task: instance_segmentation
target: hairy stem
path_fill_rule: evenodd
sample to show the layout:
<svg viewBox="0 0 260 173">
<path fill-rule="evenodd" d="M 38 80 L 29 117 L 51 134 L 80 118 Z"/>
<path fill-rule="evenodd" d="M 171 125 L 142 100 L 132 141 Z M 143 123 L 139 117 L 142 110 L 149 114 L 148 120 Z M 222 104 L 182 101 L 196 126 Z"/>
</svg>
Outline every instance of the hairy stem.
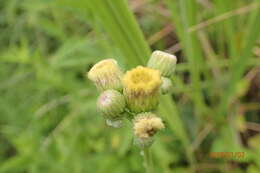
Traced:
<svg viewBox="0 0 260 173">
<path fill-rule="evenodd" d="M 153 173 L 153 163 L 152 158 L 149 147 L 144 147 L 143 152 L 144 160 L 144 164 L 146 171 L 146 173 Z"/>
</svg>

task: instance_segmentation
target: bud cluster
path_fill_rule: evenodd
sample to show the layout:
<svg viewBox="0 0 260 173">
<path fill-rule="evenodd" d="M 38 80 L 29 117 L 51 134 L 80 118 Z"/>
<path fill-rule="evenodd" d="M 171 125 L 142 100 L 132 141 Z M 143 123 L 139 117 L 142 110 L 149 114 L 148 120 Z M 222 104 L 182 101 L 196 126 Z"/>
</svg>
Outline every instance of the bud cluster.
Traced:
<svg viewBox="0 0 260 173">
<path fill-rule="evenodd" d="M 121 127 L 123 118 L 129 118 L 133 124 L 133 131 L 135 138 L 135 143 L 141 147 L 149 146 L 152 144 L 153 138 L 156 132 L 164 128 L 164 125 L 160 117 L 156 116 L 153 112 L 157 107 L 159 103 L 159 98 L 161 94 L 166 94 L 170 92 L 172 88 L 172 83 L 169 78 L 173 75 L 177 61 L 175 56 L 161 51 L 153 52 L 149 61 L 148 62 L 147 67 L 140 66 L 128 71 L 124 74 L 114 59 L 106 59 L 99 62 L 91 68 L 87 75 L 90 80 L 96 85 L 97 89 L 101 91 L 101 93 L 98 99 L 97 104 L 98 109 L 106 120 L 107 124 L 114 127 Z"/>
</svg>

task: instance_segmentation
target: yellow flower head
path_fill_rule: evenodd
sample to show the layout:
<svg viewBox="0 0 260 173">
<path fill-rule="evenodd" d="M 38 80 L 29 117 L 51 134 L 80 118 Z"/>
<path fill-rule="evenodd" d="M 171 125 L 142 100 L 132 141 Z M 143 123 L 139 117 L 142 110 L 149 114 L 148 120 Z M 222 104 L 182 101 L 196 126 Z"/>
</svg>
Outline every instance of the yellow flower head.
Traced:
<svg viewBox="0 0 260 173">
<path fill-rule="evenodd" d="M 162 82 L 160 74 L 161 73 L 157 70 L 155 70 L 150 68 L 139 66 L 127 72 L 123 78 L 123 86 L 128 90 L 130 90 L 137 93 L 144 93 L 148 94 L 153 92 L 159 88 Z"/>
<path fill-rule="evenodd" d="M 104 60 L 103 60 L 94 65 L 90 70 L 87 75 L 90 80 L 93 81 L 100 90 L 112 89 L 121 90 L 122 86 L 121 81 L 122 73 L 117 63 L 114 59 L 106 59 Z"/>
<path fill-rule="evenodd" d="M 126 98 L 127 105 L 129 110 L 136 113 L 150 111 L 156 108 L 158 104 L 159 94 L 159 89 L 162 83 L 160 72 L 157 70 L 152 69 L 140 66 L 138 66 L 138 67 L 131 70 L 126 73 L 123 78 L 123 91 L 124 95 Z"/>
<path fill-rule="evenodd" d="M 157 117 L 155 114 L 151 113 L 140 113 L 142 114 L 138 114 L 134 120 L 133 125 L 134 123 L 134 132 L 135 136 L 142 139 L 146 139 L 150 137 L 154 136 L 155 133 L 160 130 L 164 128 L 166 128 L 165 127 L 161 119 L 162 118 Z"/>
</svg>

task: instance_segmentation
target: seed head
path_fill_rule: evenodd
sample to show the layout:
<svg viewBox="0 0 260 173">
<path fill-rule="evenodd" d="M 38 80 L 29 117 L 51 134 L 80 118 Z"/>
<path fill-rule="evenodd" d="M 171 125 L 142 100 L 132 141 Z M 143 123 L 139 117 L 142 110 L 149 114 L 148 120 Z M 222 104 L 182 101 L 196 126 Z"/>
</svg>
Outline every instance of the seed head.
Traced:
<svg viewBox="0 0 260 173">
<path fill-rule="evenodd" d="M 134 133 L 137 138 L 143 139 L 147 139 L 154 136 L 155 133 L 160 130 L 164 128 L 165 127 L 161 119 L 154 114 L 149 112 L 147 113 L 141 113 L 136 116 L 133 123 L 134 125 Z"/>
</svg>

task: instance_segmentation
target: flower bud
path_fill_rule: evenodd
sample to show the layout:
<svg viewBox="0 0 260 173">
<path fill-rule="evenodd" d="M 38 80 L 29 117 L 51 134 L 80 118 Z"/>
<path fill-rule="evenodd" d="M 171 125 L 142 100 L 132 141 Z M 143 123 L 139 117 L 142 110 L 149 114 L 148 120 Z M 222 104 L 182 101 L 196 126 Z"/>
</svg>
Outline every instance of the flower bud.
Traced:
<svg viewBox="0 0 260 173">
<path fill-rule="evenodd" d="M 142 147 L 150 146 L 151 145 L 153 141 L 153 137 L 156 133 L 157 132 L 165 127 L 161 119 L 154 114 L 150 112 L 145 112 L 147 113 L 141 113 L 137 115 L 133 121 L 133 126 L 134 134 L 136 138 L 134 143 Z"/>
<path fill-rule="evenodd" d="M 161 72 L 162 76 L 168 77 L 172 75 L 173 75 L 175 69 L 176 63 L 177 61 L 176 56 L 173 55 L 162 51 L 158 51 L 158 50 L 152 53 L 151 57 L 148 62 L 147 66 L 151 68 L 159 70 Z"/>
<path fill-rule="evenodd" d="M 158 104 L 159 94 L 159 90 L 162 82 L 161 79 L 160 72 L 157 70 L 152 69 L 140 66 L 138 66 L 138 67 L 131 70 L 126 73 L 123 78 L 123 92 L 126 99 L 128 109 L 132 112 L 137 113 L 150 111 L 156 108 Z"/>
<path fill-rule="evenodd" d="M 162 81 L 163 81 L 161 86 L 161 90 L 162 94 L 167 94 L 171 92 L 172 88 L 173 88 L 172 83 L 170 79 L 165 77 L 162 77 Z"/>
<path fill-rule="evenodd" d="M 107 125 L 112 127 L 115 128 L 119 128 L 123 126 L 123 123 L 122 119 L 106 119 L 106 123 Z"/>
<path fill-rule="evenodd" d="M 119 67 L 117 63 L 114 59 L 105 59 L 107 60 L 103 60 L 94 65 L 90 70 L 87 75 L 90 80 L 94 82 L 97 88 L 102 91 L 109 89 L 122 90 L 122 86 L 121 79 L 123 74 Z"/>
<path fill-rule="evenodd" d="M 119 92 L 115 90 L 106 90 L 100 95 L 97 102 L 97 106 L 98 108 L 106 119 L 111 121 L 114 120 L 118 120 L 122 118 L 125 107 L 125 100 L 123 95 Z"/>
</svg>

